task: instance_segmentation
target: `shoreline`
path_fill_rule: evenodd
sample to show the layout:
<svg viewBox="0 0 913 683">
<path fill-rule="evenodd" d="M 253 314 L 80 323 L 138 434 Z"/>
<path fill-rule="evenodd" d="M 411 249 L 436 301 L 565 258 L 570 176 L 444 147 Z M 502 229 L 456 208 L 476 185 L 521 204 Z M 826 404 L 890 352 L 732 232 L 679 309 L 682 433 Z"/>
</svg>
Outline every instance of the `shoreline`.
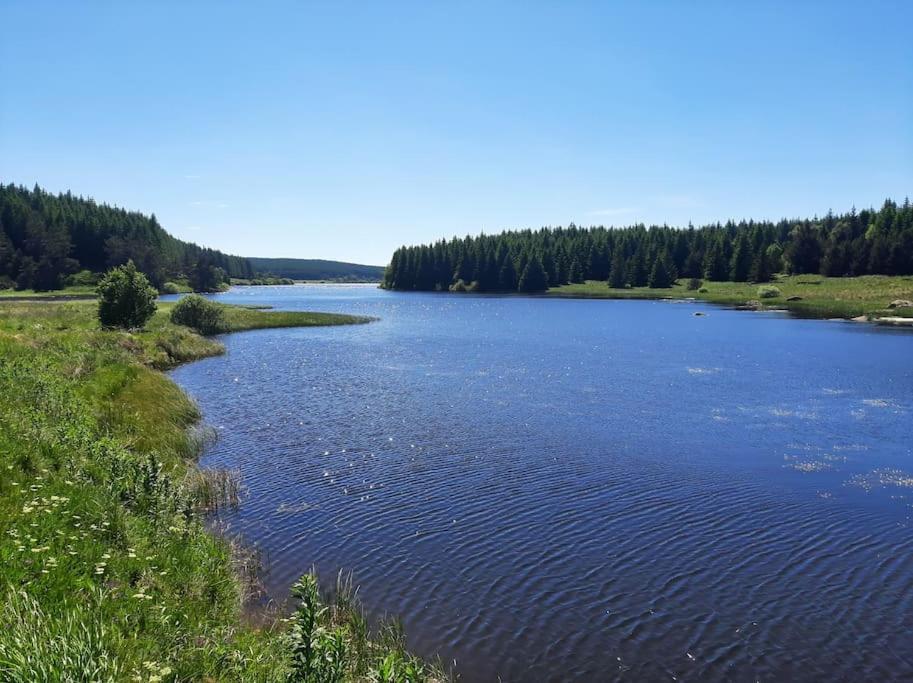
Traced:
<svg viewBox="0 0 913 683">
<path fill-rule="evenodd" d="M 353 589 L 327 600 L 314 575 L 306 573 L 285 602 L 292 613 L 266 614 L 257 624 L 245 614 L 257 554 L 210 525 L 213 511 L 238 501 L 239 488 L 231 472 L 200 467 L 202 415 L 187 393 L 164 371 L 225 352 L 224 344 L 169 322 L 170 303 L 164 302 L 143 331 L 100 330 L 91 302 L 0 302 L 0 391 L 13 398 L 0 404 L 0 464 L 5 476 L 0 478 L 0 591 L 0 676 L 30 681 L 32 669 L 7 668 L 38 661 L 49 680 L 66 677 L 77 657 L 103 679 L 284 681 L 316 663 L 295 658 L 302 638 L 327 633 L 345 643 L 344 650 L 324 650 L 338 641 L 315 641 L 314 657 L 334 656 L 353 679 L 368 679 L 388 658 L 422 672 L 420 681 L 442 680 L 439 670 L 412 657 L 402 637 L 368 631 Z M 369 323 L 369 317 L 333 314 L 262 311 L 225 306 L 230 333 L 256 329 Z"/>
<path fill-rule="evenodd" d="M 677 303 L 688 303 L 705 304 L 718 308 L 729 310 L 762 313 L 782 313 L 796 319 L 805 320 L 819 320 L 827 322 L 864 323 L 881 326 L 906 327 L 913 327 L 913 317 L 895 316 L 871 317 L 864 315 L 852 317 L 830 317 L 808 314 L 799 309 L 792 309 L 782 305 L 768 306 L 757 302 L 757 306 L 749 300 L 739 303 L 717 301 L 689 296 L 678 297 L 670 296 L 608 296 L 560 293 L 549 291 L 539 295 L 518 294 L 518 296 L 573 300 L 637 301 L 663 301 Z"/>
<path fill-rule="evenodd" d="M 913 276 L 866 276 L 833 278 L 816 275 L 778 275 L 768 283 L 756 284 L 729 282 L 699 281 L 697 288 L 688 289 L 685 280 L 679 279 L 669 288 L 640 288 L 612 289 L 605 282 L 592 281 L 553 288 L 546 292 L 546 296 L 578 298 L 613 299 L 688 299 L 746 310 L 784 310 L 797 317 L 808 319 L 857 319 L 864 315 L 868 321 L 889 317 L 913 317 Z"/>
</svg>

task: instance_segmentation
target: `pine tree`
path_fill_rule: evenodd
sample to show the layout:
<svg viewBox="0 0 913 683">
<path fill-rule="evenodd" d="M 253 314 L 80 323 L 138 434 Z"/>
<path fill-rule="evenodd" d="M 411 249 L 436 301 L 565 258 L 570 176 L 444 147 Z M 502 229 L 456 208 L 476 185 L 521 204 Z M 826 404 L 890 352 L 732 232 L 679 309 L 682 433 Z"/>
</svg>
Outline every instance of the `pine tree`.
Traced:
<svg viewBox="0 0 913 683">
<path fill-rule="evenodd" d="M 673 281 L 670 272 L 670 268 L 665 254 L 662 254 L 655 260 L 649 277 L 648 286 L 652 288 L 671 288 Z"/>
<path fill-rule="evenodd" d="M 568 279 L 570 283 L 582 283 L 584 280 L 580 265 L 578 261 L 575 258 L 572 262 L 569 270 Z"/>
<path fill-rule="evenodd" d="M 731 260 L 729 279 L 736 282 L 744 282 L 749 279 L 753 258 L 752 256 L 751 245 L 744 233 L 738 237 L 736 242 Z"/>
<path fill-rule="evenodd" d="M 772 275 L 766 249 L 762 247 L 758 250 L 751 267 L 750 278 L 753 282 L 759 283 L 768 282 Z"/>
<path fill-rule="evenodd" d="M 498 283 L 498 289 L 502 291 L 517 291 L 517 277 L 512 258 L 507 254 L 504 258 L 499 272 Z"/>
<path fill-rule="evenodd" d="M 710 246 L 706 254 L 704 264 L 704 279 L 712 281 L 724 281 L 728 279 L 729 271 L 725 258 L 722 247 L 719 241 L 715 240 Z"/>
<path fill-rule="evenodd" d="M 545 291 L 547 287 L 546 275 L 542 266 L 541 261 L 538 257 L 532 257 L 529 260 L 520 278 L 518 286 L 519 291 L 528 293 Z"/>
<path fill-rule="evenodd" d="M 612 259 L 609 273 L 608 282 L 609 287 L 614 288 L 624 288 L 627 281 L 627 265 L 620 246 L 616 246 Z"/>
<path fill-rule="evenodd" d="M 633 287 L 643 287 L 647 285 L 649 274 L 647 271 L 642 250 L 637 250 L 629 263 L 629 269 L 628 280 Z"/>
</svg>

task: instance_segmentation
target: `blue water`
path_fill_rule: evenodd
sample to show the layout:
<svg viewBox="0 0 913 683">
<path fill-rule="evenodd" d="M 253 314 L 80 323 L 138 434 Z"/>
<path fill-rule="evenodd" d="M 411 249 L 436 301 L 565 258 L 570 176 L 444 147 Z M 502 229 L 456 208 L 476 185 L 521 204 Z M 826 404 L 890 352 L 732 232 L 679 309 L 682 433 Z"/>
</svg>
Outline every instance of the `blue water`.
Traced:
<svg viewBox="0 0 913 683">
<path fill-rule="evenodd" d="M 204 466 L 240 468 L 247 493 L 240 508 L 225 517 L 232 530 L 263 550 L 271 594 L 281 597 L 296 577 L 314 565 L 329 580 L 339 568 L 351 569 L 369 614 L 400 616 L 413 650 L 452 663 L 465 681 L 638 680 L 900 680 L 913 678 L 913 444 L 913 333 L 850 323 L 798 320 L 781 314 L 740 312 L 693 303 L 571 300 L 384 292 L 368 286 L 316 286 L 236 288 L 218 299 L 292 310 L 340 311 L 380 317 L 371 325 L 259 331 L 226 336 L 227 355 L 181 367 L 172 376 L 196 398 L 220 439 L 204 453 Z"/>
</svg>

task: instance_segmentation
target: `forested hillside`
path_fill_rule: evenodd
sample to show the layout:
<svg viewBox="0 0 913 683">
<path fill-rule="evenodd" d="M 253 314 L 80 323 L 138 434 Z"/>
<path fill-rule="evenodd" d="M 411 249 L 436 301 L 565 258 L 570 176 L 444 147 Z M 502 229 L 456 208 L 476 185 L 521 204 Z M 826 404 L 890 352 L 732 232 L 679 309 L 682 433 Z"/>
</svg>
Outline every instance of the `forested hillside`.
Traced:
<svg viewBox="0 0 913 683">
<path fill-rule="evenodd" d="M 813 273 L 834 276 L 877 274 L 894 275 L 913 274 L 913 210 L 908 199 L 900 206 L 888 199 L 880 210 L 853 210 L 840 216 L 830 213 L 819 219 L 729 222 L 679 229 L 666 226 L 612 228 L 575 226 L 506 232 L 396 249 L 384 274 L 383 287 L 402 290 L 542 291 L 552 286 L 589 280 L 607 281 L 611 287 L 669 287 L 677 277 L 702 278 L 715 281 L 766 282 L 778 271 L 796 274 Z"/>
<path fill-rule="evenodd" d="M 260 274 L 299 280 L 376 281 L 380 281 L 384 271 L 383 267 L 315 259 L 269 258 L 249 257 L 255 271 Z"/>
<path fill-rule="evenodd" d="M 0 288 L 13 287 L 20 289 L 51 290 L 61 288 L 83 271 L 97 273 L 131 260 L 160 288 L 167 279 L 186 277 L 200 290 L 216 289 L 226 277 L 251 277 L 254 273 L 249 260 L 179 240 L 168 233 L 159 225 L 154 214 L 150 216 L 103 204 L 70 193 L 54 195 L 35 187 L 32 191 L 20 186 L 0 184 Z M 91 279 L 88 273 L 82 273 L 84 279 Z"/>
</svg>

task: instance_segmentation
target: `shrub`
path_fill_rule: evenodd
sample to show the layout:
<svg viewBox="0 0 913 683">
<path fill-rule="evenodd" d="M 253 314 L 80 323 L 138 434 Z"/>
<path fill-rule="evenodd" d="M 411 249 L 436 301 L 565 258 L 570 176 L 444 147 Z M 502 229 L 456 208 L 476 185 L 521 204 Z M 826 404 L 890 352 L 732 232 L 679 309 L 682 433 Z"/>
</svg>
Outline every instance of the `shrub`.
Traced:
<svg viewBox="0 0 913 683">
<path fill-rule="evenodd" d="M 775 286 L 769 285 L 758 287 L 757 293 L 759 298 L 763 299 L 768 298 L 776 298 L 781 296 L 781 292 L 779 288 Z"/>
<path fill-rule="evenodd" d="M 180 300 L 171 311 L 170 319 L 173 323 L 190 327 L 202 334 L 206 335 L 217 334 L 228 330 L 222 307 L 218 304 L 198 295 L 188 295 Z"/>
<path fill-rule="evenodd" d="M 94 286 L 98 284 L 99 279 L 96 274 L 89 270 L 81 270 L 78 272 L 67 276 L 64 280 L 64 284 L 68 286 Z"/>
<path fill-rule="evenodd" d="M 699 293 L 707 293 L 708 291 L 709 290 L 705 287 L 700 287 L 698 290 Z"/>
<path fill-rule="evenodd" d="M 687 283 L 686 287 L 688 291 L 700 290 L 703 283 L 701 279 L 697 278 L 690 278 Z"/>
<path fill-rule="evenodd" d="M 97 291 L 99 300 L 98 309 L 98 317 L 103 327 L 118 327 L 126 329 L 140 329 L 155 314 L 157 293 L 143 274 L 139 272 L 130 260 L 127 264 L 115 268 L 108 272 L 98 284 Z"/>
<path fill-rule="evenodd" d="M 178 294 L 182 291 L 180 286 L 173 282 L 167 281 L 162 284 L 161 291 L 162 294 Z"/>
</svg>

